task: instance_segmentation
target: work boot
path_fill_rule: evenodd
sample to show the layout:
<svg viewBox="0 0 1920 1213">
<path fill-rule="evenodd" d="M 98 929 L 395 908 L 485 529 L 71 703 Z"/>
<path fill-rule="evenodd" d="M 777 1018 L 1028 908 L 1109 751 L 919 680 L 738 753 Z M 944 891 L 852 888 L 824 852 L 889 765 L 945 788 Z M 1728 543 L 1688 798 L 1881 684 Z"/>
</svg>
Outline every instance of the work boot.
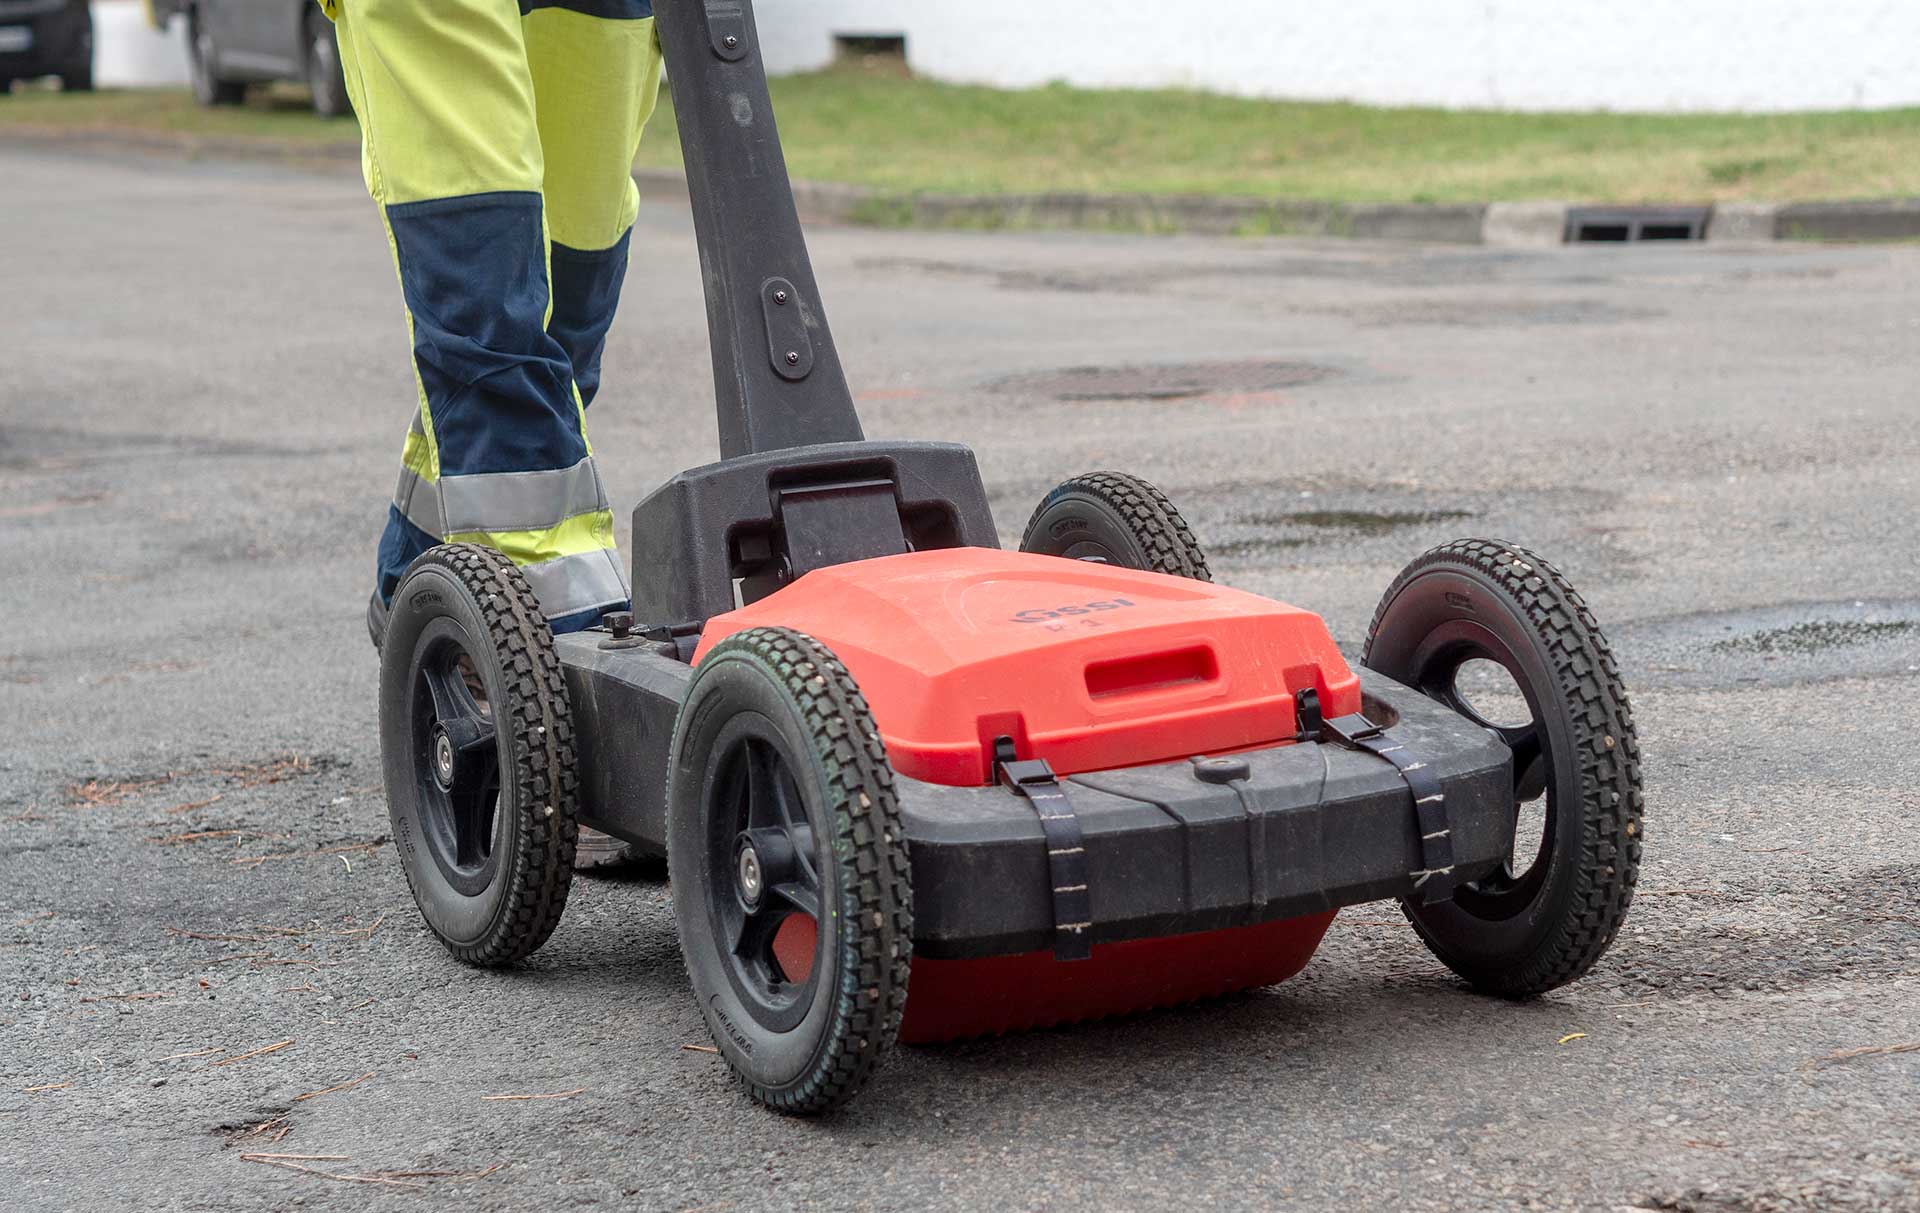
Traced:
<svg viewBox="0 0 1920 1213">
<path fill-rule="evenodd" d="M 610 873 L 635 866 L 639 859 L 631 844 L 597 830 L 580 826 L 573 865 L 576 871 Z"/>
<path fill-rule="evenodd" d="M 367 611 L 366 621 L 371 640 L 377 654 L 381 652 L 388 619 L 388 608 L 376 588 L 371 597 Z"/>
<path fill-rule="evenodd" d="M 579 830 L 574 861 L 575 870 L 585 872 L 593 871 L 612 872 L 636 865 L 640 858 L 630 844 L 600 831 L 582 826 Z M 381 650 L 387 625 L 388 609 L 376 590 L 370 599 L 366 617 L 369 634 L 377 653 Z M 491 714 L 485 687 L 469 657 L 463 653 L 459 659 L 459 669 L 466 686 L 483 715 Z"/>
</svg>

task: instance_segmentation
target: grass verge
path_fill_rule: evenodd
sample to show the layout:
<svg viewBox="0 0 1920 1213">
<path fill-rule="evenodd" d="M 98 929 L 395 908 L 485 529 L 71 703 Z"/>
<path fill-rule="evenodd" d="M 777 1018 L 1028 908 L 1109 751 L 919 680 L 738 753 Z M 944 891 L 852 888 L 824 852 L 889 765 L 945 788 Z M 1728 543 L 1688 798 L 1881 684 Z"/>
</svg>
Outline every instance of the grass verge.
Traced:
<svg viewBox="0 0 1920 1213">
<path fill-rule="evenodd" d="M 1074 192 L 1217 195 L 1356 202 L 1463 202 L 1552 199 L 1604 202 L 1871 199 L 1920 195 L 1920 109 L 1781 115 L 1532 114 L 1258 101 L 1181 91 L 1078 90 L 1059 86 L 1017 91 L 951 85 L 852 67 L 775 80 L 773 91 L 792 172 L 798 178 L 863 185 L 896 194 Z M 104 92 L 78 96 L 26 89 L 0 100 L 0 124 L 278 140 L 298 145 L 352 141 L 353 122 L 313 117 L 297 88 L 260 91 L 244 106 L 202 110 L 180 91 Z M 643 167 L 674 167 L 680 162 L 670 100 L 666 97 L 638 160 Z"/>
</svg>

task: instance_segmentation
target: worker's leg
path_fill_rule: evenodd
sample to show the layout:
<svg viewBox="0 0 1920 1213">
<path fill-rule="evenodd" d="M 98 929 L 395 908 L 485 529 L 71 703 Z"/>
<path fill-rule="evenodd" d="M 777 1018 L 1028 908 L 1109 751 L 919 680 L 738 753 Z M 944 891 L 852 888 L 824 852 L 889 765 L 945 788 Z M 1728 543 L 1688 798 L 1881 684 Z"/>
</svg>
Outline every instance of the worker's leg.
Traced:
<svg viewBox="0 0 1920 1213">
<path fill-rule="evenodd" d="M 544 183 L 550 239 L 554 308 L 547 331 L 567 350 L 583 404 L 591 404 L 599 385 L 600 358 L 629 260 L 630 231 L 638 208 L 632 166 L 645 125 L 653 113 L 661 78 L 661 58 L 654 32 L 650 0 L 523 0 L 525 45 L 532 76 L 545 169 Z"/>
<path fill-rule="evenodd" d="M 388 599 L 412 558 L 441 540 L 478 542 L 501 550 L 522 567 L 556 629 L 583 627 L 628 596 L 613 543 L 612 514 L 589 452 L 568 349 L 546 327 L 556 299 L 549 280 L 542 156 L 519 6 L 514 0 L 341 0 L 336 9 L 346 81 L 363 129 L 363 169 L 388 228 L 409 317 L 420 403 L 403 455 L 404 470 L 379 548 L 379 594 Z"/>
<path fill-rule="evenodd" d="M 536 97 L 539 132 L 545 156 L 544 182 L 551 247 L 553 310 L 547 331 L 565 348 L 573 367 L 583 408 L 591 403 L 599 387 L 601 355 L 629 261 L 630 230 L 638 208 L 631 168 L 643 129 L 653 110 L 662 73 L 649 0 L 523 0 L 525 41 Z M 575 867 L 585 870 L 624 867 L 636 857 L 621 840 L 583 828 L 575 853 Z"/>
</svg>

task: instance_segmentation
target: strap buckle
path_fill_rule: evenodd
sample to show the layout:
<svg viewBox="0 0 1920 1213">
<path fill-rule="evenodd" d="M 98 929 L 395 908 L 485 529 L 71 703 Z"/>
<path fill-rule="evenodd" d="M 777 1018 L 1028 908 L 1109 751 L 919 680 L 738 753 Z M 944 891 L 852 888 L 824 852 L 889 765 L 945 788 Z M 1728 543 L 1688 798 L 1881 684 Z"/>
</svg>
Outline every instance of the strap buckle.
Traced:
<svg viewBox="0 0 1920 1213">
<path fill-rule="evenodd" d="M 1364 713 L 1354 713 L 1325 720 L 1324 728 L 1341 742 L 1351 747 L 1357 747 L 1360 741 L 1379 736 L 1384 732 L 1383 727 L 1370 720 Z"/>
<path fill-rule="evenodd" d="M 1057 779 L 1049 764 L 1043 758 L 1022 760 L 1000 760 L 996 762 L 997 783 L 1015 789 L 1033 786 L 1057 783 Z"/>
</svg>

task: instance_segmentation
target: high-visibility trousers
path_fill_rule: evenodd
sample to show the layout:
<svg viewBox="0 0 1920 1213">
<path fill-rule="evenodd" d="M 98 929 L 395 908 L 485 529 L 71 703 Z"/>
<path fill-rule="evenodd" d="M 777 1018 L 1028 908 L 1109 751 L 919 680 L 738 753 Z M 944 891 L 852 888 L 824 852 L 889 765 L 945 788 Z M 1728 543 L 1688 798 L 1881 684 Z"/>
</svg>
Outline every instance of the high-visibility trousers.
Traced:
<svg viewBox="0 0 1920 1213">
<path fill-rule="evenodd" d="M 588 441 L 585 413 L 599 386 L 600 359 L 625 273 L 638 199 L 630 168 L 657 97 L 662 67 L 649 0 L 320 0 L 334 19 L 350 98 L 362 127 L 363 173 L 385 222 L 410 324 L 419 403 L 404 445 L 402 474 L 378 549 L 378 592 L 388 602 L 412 559 L 443 540 L 476 542 L 502 551 L 521 567 L 557 631 L 585 627 L 630 598 L 614 542 L 612 511 Z"/>
</svg>

